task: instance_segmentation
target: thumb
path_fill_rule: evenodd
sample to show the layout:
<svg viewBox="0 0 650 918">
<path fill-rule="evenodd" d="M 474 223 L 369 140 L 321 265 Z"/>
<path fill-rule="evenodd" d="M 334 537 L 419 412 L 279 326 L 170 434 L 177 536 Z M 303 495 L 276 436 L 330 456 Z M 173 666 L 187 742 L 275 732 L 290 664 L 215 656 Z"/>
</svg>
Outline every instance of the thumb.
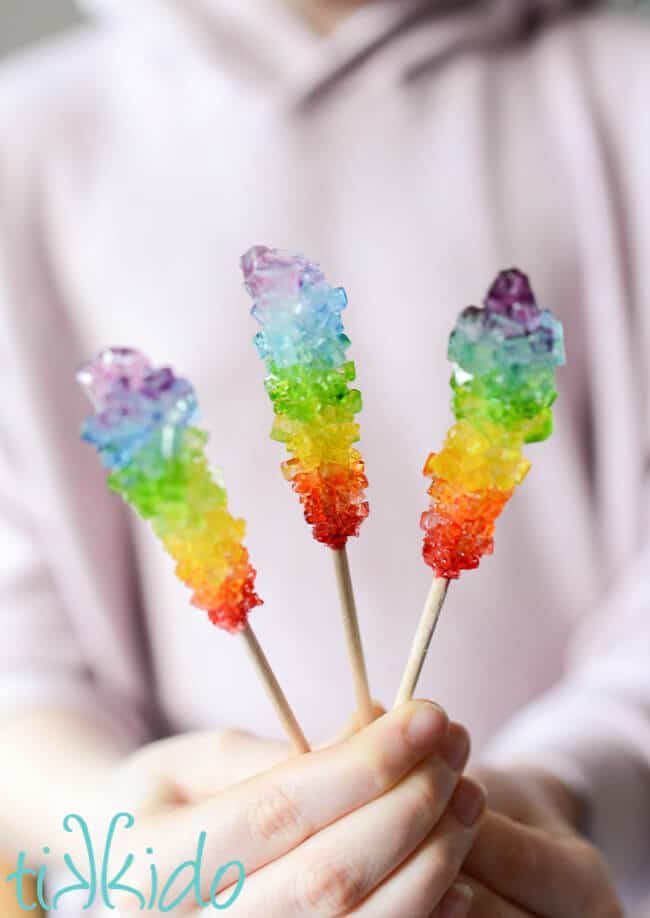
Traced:
<svg viewBox="0 0 650 918">
<path fill-rule="evenodd" d="M 228 728 L 214 731 L 197 732 L 178 736 L 162 742 L 155 762 L 157 774 L 169 787 L 174 789 L 176 802 L 197 803 L 210 798 L 224 789 L 270 769 L 291 756 L 291 749 L 288 743 L 264 739 L 247 732 Z"/>
</svg>

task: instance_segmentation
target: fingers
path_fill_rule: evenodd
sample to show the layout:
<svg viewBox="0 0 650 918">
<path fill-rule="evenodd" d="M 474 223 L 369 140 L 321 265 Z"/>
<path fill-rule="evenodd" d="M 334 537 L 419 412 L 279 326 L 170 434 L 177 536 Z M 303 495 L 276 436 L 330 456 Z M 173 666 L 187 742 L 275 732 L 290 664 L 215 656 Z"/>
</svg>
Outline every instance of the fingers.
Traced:
<svg viewBox="0 0 650 918">
<path fill-rule="evenodd" d="M 262 739 L 242 731 L 226 729 L 190 733 L 161 740 L 148 746 L 132 756 L 121 774 L 121 787 L 118 795 L 122 806 L 134 812 L 155 811 L 162 805 L 195 803 L 211 797 L 224 788 L 268 769 L 286 759 L 292 753 L 289 744 Z"/>
<path fill-rule="evenodd" d="M 575 834 L 571 829 L 571 821 L 566 818 L 570 806 L 566 803 L 571 795 L 550 775 L 542 771 L 528 768 L 509 768 L 507 772 L 481 766 L 470 770 L 470 775 L 489 788 L 490 808 L 518 822 L 542 828 L 553 834 Z M 560 797 L 565 806 L 558 805 Z"/>
<path fill-rule="evenodd" d="M 264 772 L 287 760 L 294 754 L 293 747 L 282 741 L 269 741 L 243 731 L 229 729 L 219 732 L 213 755 L 219 766 L 219 783 L 209 777 L 210 761 L 204 762 L 202 772 L 204 779 L 202 786 L 196 783 L 194 800 L 198 802 L 211 796 L 219 791 Z"/>
<path fill-rule="evenodd" d="M 429 918 L 468 918 L 472 906 L 473 894 L 471 887 L 464 883 L 459 882 L 450 888 L 434 911 L 430 914 Z M 492 916 L 492 918 L 498 918 L 498 916 Z"/>
<path fill-rule="evenodd" d="M 465 911 L 458 914 L 462 916 L 467 913 L 468 893 L 461 891 L 452 894 L 449 887 L 455 882 L 463 862 L 476 838 L 485 805 L 485 796 L 481 788 L 469 779 L 461 778 L 451 798 L 450 804 L 439 822 L 415 852 L 357 909 L 349 913 L 357 918 L 400 918 L 407 915 L 411 918 L 427 918 L 431 913 L 432 906 L 439 903 L 441 909 L 450 907 L 449 903 L 461 897 Z M 441 910 L 439 915 L 444 916 L 445 912 Z"/>
<path fill-rule="evenodd" d="M 475 824 L 483 805 L 483 793 L 468 781 L 454 792 L 469 750 L 468 734 L 460 727 L 454 724 L 438 755 L 430 756 L 387 793 L 350 814 L 310 839 L 306 843 L 249 879 L 246 902 L 251 915 L 263 914 L 268 918 L 317 918 L 351 914 L 387 918 L 408 914 L 409 918 L 426 917 L 436 893 L 438 899 L 451 883 L 476 835 L 460 819 Z M 440 827 L 428 848 L 407 865 L 408 880 L 392 878 L 366 902 L 368 896 L 375 890 L 426 841 L 439 821 Z M 453 794 L 451 814 L 444 813 Z M 443 756 L 455 762 L 453 768 Z"/>
<path fill-rule="evenodd" d="M 506 773 L 499 770 L 480 766 L 469 770 L 469 775 L 484 785 L 489 788 L 490 809 L 507 816 L 512 820 L 526 824 L 542 826 L 547 818 L 548 807 L 543 809 L 535 804 L 531 799 L 530 789 L 527 785 L 523 792 L 516 793 L 513 789 L 514 780 L 511 769 Z"/>
<path fill-rule="evenodd" d="M 488 811 L 476 844 L 466 860 L 464 868 L 468 875 L 515 905 L 546 918 L 586 918 L 600 914 L 617 914 L 617 902 L 604 861 L 594 848 L 576 837 L 550 835 L 544 831 L 521 825 L 499 814 Z"/>
<path fill-rule="evenodd" d="M 340 745 L 295 758 L 199 803 L 183 807 L 170 807 L 150 820 L 145 829 L 150 836 L 159 839 L 156 850 L 160 874 L 167 875 L 195 849 L 200 832 L 206 832 L 202 893 L 208 898 L 210 879 L 218 866 L 236 858 L 244 864 L 247 875 L 290 851 L 320 830 L 384 794 L 438 748 L 446 736 L 448 721 L 441 709 L 430 703 L 414 702 L 386 715 Z M 149 875 L 144 872 L 137 888 L 148 889 Z"/>
<path fill-rule="evenodd" d="M 529 910 L 523 910 L 507 901 L 471 877 L 461 873 L 458 884 L 468 890 L 469 901 L 466 912 L 459 911 L 459 918 L 511 918 L 535 918 Z M 443 910 L 435 910 L 430 918 L 457 918 L 453 911 L 448 917 Z"/>
</svg>

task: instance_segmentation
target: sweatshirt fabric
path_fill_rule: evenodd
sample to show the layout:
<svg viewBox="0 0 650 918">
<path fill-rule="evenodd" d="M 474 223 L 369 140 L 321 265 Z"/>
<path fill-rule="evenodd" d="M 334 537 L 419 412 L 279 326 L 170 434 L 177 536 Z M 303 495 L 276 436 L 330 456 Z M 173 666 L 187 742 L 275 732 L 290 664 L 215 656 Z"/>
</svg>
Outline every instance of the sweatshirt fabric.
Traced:
<svg viewBox="0 0 650 918">
<path fill-rule="evenodd" d="M 196 385 L 211 459 L 224 470 L 231 509 L 248 521 L 246 540 L 265 602 L 251 622 L 308 736 L 315 743 L 333 732 L 354 706 L 329 551 L 314 542 L 280 469 L 284 448 L 269 439 L 272 417 L 237 259 L 254 243 L 299 251 L 320 262 L 331 284 L 345 286 L 351 303 L 344 316 L 364 400 L 360 444 L 369 477 L 370 516 L 349 549 L 372 692 L 388 706 L 394 696 L 431 577 L 420 556 L 419 516 L 429 503 L 421 465 L 452 424 L 446 342 L 459 309 L 480 300 L 499 269 L 517 265 L 528 273 L 539 301 L 563 319 L 569 363 L 560 373 L 555 435 L 526 451 L 534 466 L 498 522 L 495 554 L 452 586 L 417 692 L 436 699 L 472 732 L 475 760 L 547 766 L 589 797 L 591 835 L 612 863 L 632 917 L 650 916 L 650 742 L 650 271 L 650 174 L 649 137 L 650 31 L 637 19 L 598 12 L 567 13 L 568 3 L 381 1 L 359 9 L 328 37 L 319 37 L 285 8 L 269 0 L 136 0 L 104 4 L 100 22 L 11 61 L 0 70 L 0 341 L 4 396 L 0 405 L 0 704 L 9 712 L 48 701 L 87 710 L 134 747 L 165 733 L 233 725 L 271 736 L 282 735 L 238 639 L 218 631 L 194 608 L 155 537 L 107 488 L 96 456 L 78 437 L 88 408 L 73 378 L 77 364 L 108 344 L 142 348 L 156 364 L 170 364 Z"/>
</svg>

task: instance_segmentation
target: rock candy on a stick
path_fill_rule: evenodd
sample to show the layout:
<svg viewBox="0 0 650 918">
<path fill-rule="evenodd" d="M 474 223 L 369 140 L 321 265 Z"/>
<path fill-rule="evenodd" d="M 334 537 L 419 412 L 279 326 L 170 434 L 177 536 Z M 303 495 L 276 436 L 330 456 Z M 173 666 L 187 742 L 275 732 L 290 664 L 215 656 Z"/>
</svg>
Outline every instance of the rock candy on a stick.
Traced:
<svg viewBox="0 0 650 918">
<path fill-rule="evenodd" d="M 469 306 L 461 312 L 449 341 L 448 355 L 452 365 L 453 408 L 456 422 L 448 432 L 442 451 L 428 455 L 423 474 L 431 478 L 431 505 L 421 516 L 421 526 L 424 531 L 423 558 L 435 573 L 396 700 L 396 705 L 411 699 L 451 581 L 458 578 L 462 571 L 477 568 L 483 555 L 493 553 L 495 522 L 515 490 L 529 471 L 530 463 L 523 453 L 524 444 L 547 439 L 553 428 L 552 406 L 557 396 L 555 370 L 565 363 L 563 325 L 550 311 L 539 309 L 526 275 L 516 269 L 501 272 L 488 292 L 483 308 Z"/>
<path fill-rule="evenodd" d="M 553 429 L 552 406 L 557 396 L 555 370 L 565 362 L 562 324 L 547 310 L 539 309 L 526 276 L 516 269 L 501 272 L 489 291 L 482 309 L 471 306 L 462 311 L 450 336 L 448 355 L 452 365 L 453 410 L 457 421 L 449 431 L 442 451 L 429 455 L 423 473 L 432 479 L 430 509 L 423 513 L 421 523 L 425 532 L 423 556 L 439 578 L 457 579 L 462 570 L 477 568 L 482 556 L 493 552 L 495 523 L 517 485 L 523 481 L 531 466 L 523 453 L 523 444 L 547 439 Z"/>
<path fill-rule="evenodd" d="M 359 438 L 359 425 L 356 418 L 362 407 L 360 392 L 349 385 L 355 380 L 355 365 L 346 355 L 351 343 L 343 328 L 341 313 L 348 303 L 344 288 L 330 286 L 319 266 L 302 256 L 256 245 L 242 257 L 241 264 L 246 288 L 254 301 L 252 315 L 260 326 L 254 342 L 267 370 L 265 385 L 276 416 L 270 436 L 285 445 L 290 457 L 281 468 L 298 496 L 315 540 L 332 548 L 336 574 L 361 723 L 369 723 L 373 713 L 345 545 L 351 536 L 356 536 L 369 511 L 365 490 L 368 484 L 362 456 L 355 445 Z"/>
<path fill-rule="evenodd" d="M 168 367 L 154 368 L 143 354 L 127 348 L 108 348 L 80 367 L 76 378 L 94 405 L 94 412 L 84 422 L 81 438 L 95 447 L 104 466 L 109 469 L 107 485 L 121 496 L 141 517 L 149 521 L 153 530 L 176 563 L 176 576 L 192 590 L 192 604 L 205 611 L 212 623 L 231 633 L 240 633 L 256 668 L 292 742 L 300 752 L 309 748 L 300 728 L 248 622 L 249 611 L 263 603 L 255 591 L 255 572 L 243 543 L 245 524 L 228 511 L 226 490 L 220 472 L 211 473 L 205 451 L 208 434 L 196 426 L 197 401 L 193 386 Z"/>
</svg>

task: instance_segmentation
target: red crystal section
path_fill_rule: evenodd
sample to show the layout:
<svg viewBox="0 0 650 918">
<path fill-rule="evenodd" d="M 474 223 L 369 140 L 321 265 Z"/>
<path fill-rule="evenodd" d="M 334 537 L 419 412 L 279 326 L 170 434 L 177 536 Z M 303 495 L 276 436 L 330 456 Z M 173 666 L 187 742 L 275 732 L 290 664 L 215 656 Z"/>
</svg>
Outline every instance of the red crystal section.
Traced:
<svg viewBox="0 0 650 918">
<path fill-rule="evenodd" d="M 202 604 L 200 593 L 196 594 L 192 601 L 195 606 L 205 609 L 211 622 L 215 625 L 232 633 L 240 632 L 245 628 L 248 622 L 248 615 L 251 610 L 263 604 L 263 600 L 255 592 L 256 571 L 250 564 L 242 565 L 241 571 L 236 571 L 225 578 L 221 584 L 216 598 L 212 596 L 209 606 Z"/>
<path fill-rule="evenodd" d="M 465 492 L 443 479 L 435 478 L 428 492 L 432 499 L 431 507 L 421 515 L 421 526 L 424 531 L 423 557 L 426 563 L 434 569 L 436 576 L 448 579 L 458 579 L 462 570 L 477 568 L 483 555 L 492 553 L 494 548 L 494 534 L 496 521 L 513 492 L 493 489 Z"/>
<path fill-rule="evenodd" d="M 364 490 L 368 484 L 361 461 L 359 467 L 347 468 L 340 466 L 325 466 L 316 471 L 295 473 L 292 477 L 292 485 L 303 507 L 305 520 L 311 525 L 314 539 L 334 549 L 340 549 L 344 547 L 348 538 L 359 534 L 360 526 L 369 514 L 369 505 L 364 495 Z"/>
</svg>

